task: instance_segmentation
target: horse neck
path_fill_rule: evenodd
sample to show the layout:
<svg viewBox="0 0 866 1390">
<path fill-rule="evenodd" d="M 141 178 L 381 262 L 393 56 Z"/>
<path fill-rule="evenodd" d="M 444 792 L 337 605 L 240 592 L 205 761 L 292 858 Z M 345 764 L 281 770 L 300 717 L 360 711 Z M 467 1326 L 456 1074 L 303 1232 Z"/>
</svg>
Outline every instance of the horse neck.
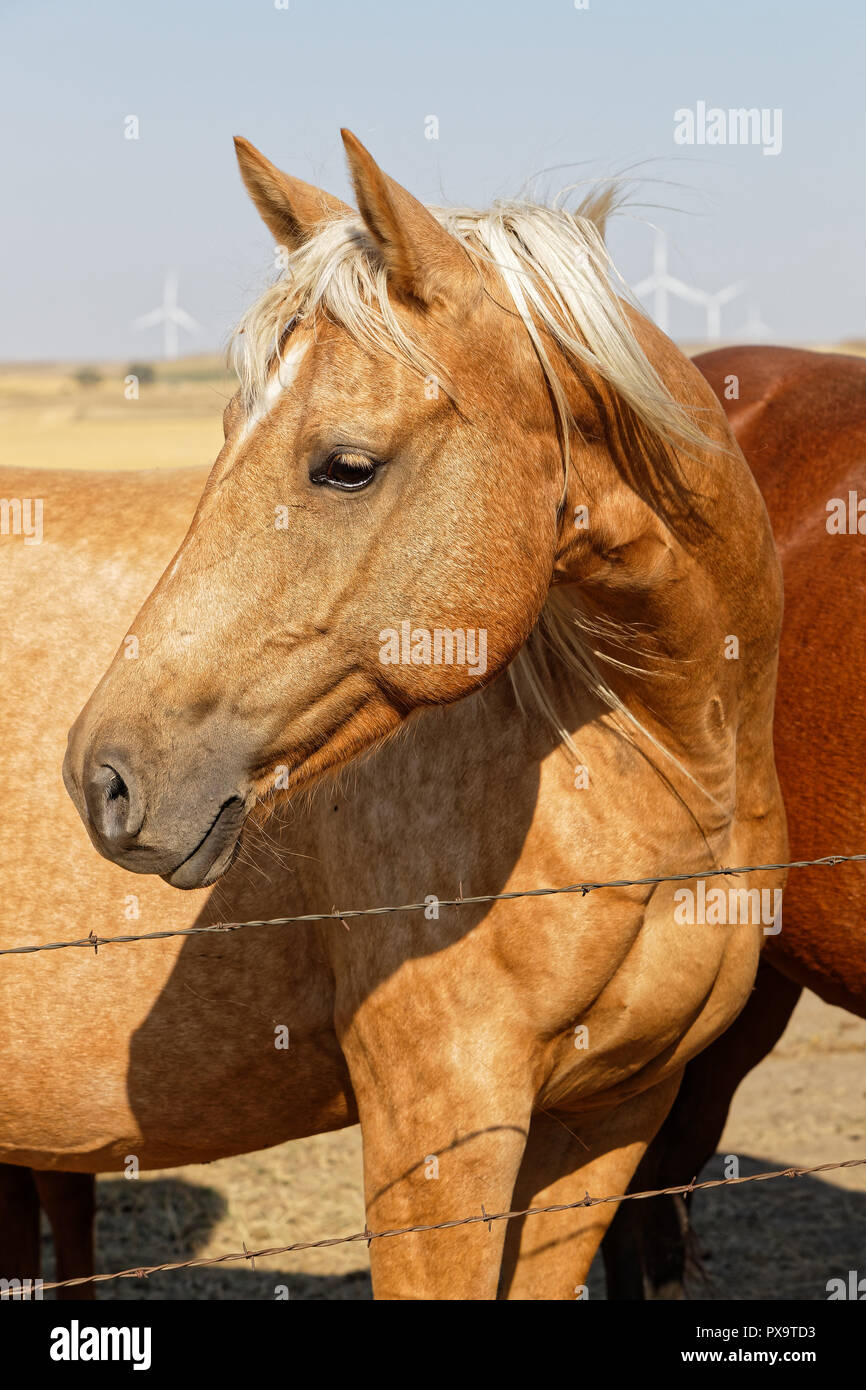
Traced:
<svg viewBox="0 0 866 1390">
<path fill-rule="evenodd" d="M 595 416 L 574 446 L 568 473 L 554 588 L 548 603 L 571 612 L 610 690 L 635 718 L 698 777 L 714 782 L 728 778 L 719 761 L 722 728 L 734 729 L 751 706 L 766 720 L 771 716 L 780 609 L 780 586 L 765 512 L 752 477 L 729 432 L 716 399 L 692 365 L 664 340 L 674 357 L 665 361 L 663 377 L 676 382 L 679 396 L 705 409 L 710 433 L 725 448 L 683 449 L 661 444 L 600 385 L 594 390 Z"/>
</svg>

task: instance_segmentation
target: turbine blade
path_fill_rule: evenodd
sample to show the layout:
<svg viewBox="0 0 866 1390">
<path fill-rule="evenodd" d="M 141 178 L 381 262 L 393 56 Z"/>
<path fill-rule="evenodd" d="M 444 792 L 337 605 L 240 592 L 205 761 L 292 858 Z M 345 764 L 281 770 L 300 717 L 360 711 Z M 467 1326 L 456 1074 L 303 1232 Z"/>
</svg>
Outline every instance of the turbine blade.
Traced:
<svg viewBox="0 0 866 1390">
<path fill-rule="evenodd" d="M 165 315 L 165 311 L 163 306 L 135 319 L 132 326 L 135 328 L 144 328 L 153 326 L 162 322 Z"/>
<path fill-rule="evenodd" d="M 711 297 L 717 304 L 722 305 L 728 302 L 742 293 L 745 287 L 744 282 L 740 282 L 727 287 Z"/>
<path fill-rule="evenodd" d="M 706 305 L 708 297 L 705 292 L 688 285 L 672 276 L 668 275 L 664 277 L 664 286 L 671 293 L 685 302 L 702 307 Z"/>
<path fill-rule="evenodd" d="M 172 307 L 168 312 L 168 316 L 175 324 L 186 329 L 191 332 L 200 331 L 200 325 L 185 311 L 177 307 Z"/>
</svg>

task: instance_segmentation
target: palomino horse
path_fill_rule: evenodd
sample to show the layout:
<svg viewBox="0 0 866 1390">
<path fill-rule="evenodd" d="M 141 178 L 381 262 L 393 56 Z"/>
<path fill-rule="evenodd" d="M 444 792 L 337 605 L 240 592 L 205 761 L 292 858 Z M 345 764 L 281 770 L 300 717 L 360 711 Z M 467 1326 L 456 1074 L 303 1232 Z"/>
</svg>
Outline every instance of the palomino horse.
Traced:
<svg viewBox="0 0 866 1390">
<path fill-rule="evenodd" d="M 786 598 L 775 728 L 777 764 L 789 821 L 792 858 L 799 859 L 863 850 L 864 812 L 860 770 L 866 735 L 862 603 L 866 525 L 866 360 L 852 357 L 775 348 L 741 347 L 707 353 L 695 360 L 721 400 L 765 497 L 782 559 Z M 866 955 L 863 926 L 866 903 L 866 865 L 851 864 L 834 868 L 793 871 L 786 893 L 783 931 L 768 938 L 754 993 L 732 1028 L 688 1066 L 676 1102 L 634 1179 L 635 1190 L 687 1184 L 716 1150 L 736 1085 L 779 1039 L 804 985 L 832 1004 L 866 1017 Z M 603 1244 L 610 1297 L 682 1296 L 686 1261 L 684 1199 L 665 1197 L 652 1202 L 623 1203 Z"/>
<path fill-rule="evenodd" d="M 784 860 L 788 846 L 771 744 L 782 583 L 765 507 L 711 389 L 678 349 L 612 292 L 595 203 L 577 216 L 524 204 L 434 215 L 388 177 L 348 133 L 345 139 L 360 215 L 282 173 L 241 141 L 242 176 L 273 236 L 290 250 L 287 271 L 243 321 L 243 389 L 226 411 L 226 439 L 186 535 L 71 731 L 64 773 L 73 801 L 102 859 L 82 854 L 82 835 L 55 797 L 58 729 L 157 575 L 202 484 L 198 475 L 117 479 L 15 476 L 9 485 L 45 497 L 45 544 L 13 551 L 10 594 L 16 621 L 4 756 L 19 808 L 3 867 L 13 905 L 6 942 L 78 934 L 133 915 L 140 931 L 353 906 L 426 901 L 426 910 L 101 949 L 6 958 L 1 976 L 11 1062 L 1 1080 L 4 1154 L 10 1163 L 91 1172 L 202 1161 L 361 1120 L 368 1224 L 376 1229 L 623 1191 L 672 1103 L 686 1063 L 730 1025 L 749 995 L 771 912 L 684 925 L 680 912 L 715 866 Z M 611 1215 L 610 1206 L 374 1241 L 370 1254 L 377 1297 L 401 1298 L 574 1297 Z M 436 896 L 487 894 L 580 880 L 658 878 L 677 871 L 692 880 L 438 909 Z M 776 900 L 781 873 L 745 875 L 739 904 Z M 31 865 L 46 862 L 64 895 L 49 913 Z M 62 621 L 52 599 L 69 591 Z"/>
</svg>

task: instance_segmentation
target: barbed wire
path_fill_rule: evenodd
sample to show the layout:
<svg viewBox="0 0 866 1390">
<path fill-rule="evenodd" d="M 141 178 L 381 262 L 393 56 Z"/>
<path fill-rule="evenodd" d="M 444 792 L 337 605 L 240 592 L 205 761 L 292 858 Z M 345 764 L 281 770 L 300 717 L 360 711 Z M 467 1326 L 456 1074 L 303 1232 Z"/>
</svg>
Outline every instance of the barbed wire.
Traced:
<svg viewBox="0 0 866 1390">
<path fill-rule="evenodd" d="M 629 888 L 700 879 L 811 867 L 833 867 L 839 864 L 866 861 L 866 853 L 828 855 L 813 859 L 682 872 L 641 878 L 592 881 L 557 887 L 546 887 L 444 899 L 432 895 L 423 901 L 404 904 L 276 917 L 269 919 L 252 919 L 239 922 L 224 922 L 155 932 L 101 937 L 92 931 L 87 937 L 48 943 L 37 943 L 0 949 L 0 956 L 74 948 L 91 948 L 96 953 L 101 946 L 207 934 L 229 933 L 247 928 L 334 921 L 346 924 L 346 919 L 356 919 L 405 912 L 427 911 L 434 902 L 437 908 L 459 908 L 496 902 L 568 894 L 586 895 L 604 888 Z"/>
<path fill-rule="evenodd" d="M 644 1200 L 665 1195 L 684 1195 L 715 1188 L 730 1187 L 785 1177 L 794 1179 L 819 1173 L 866 1165 L 866 1157 L 802 1168 L 792 1167 L 733 1178 L 713 1179 L 660 1189 L 592 1198 L 588 1192 L 578 1201 L 500 1212 L 487 1212 L 482 1204 L 480 1213 L 431 1224 L 414 1225 L 374 1231 L 368 1229 L 343 1236 L 250 1250 L 244 1241 L 242 1251 L 227 1252 L 221 1255 L 138 1267 L 116 1272 L 91 1275 L 41 1284 L 41 1292 L 130 1278 L 145 1278 L 154 1274 L 210 1267 L 231 1262 L 250 1261 L 254 1270 L 255 1260 L 304 1251 L 363 1242 L 369 1247 L 373 1241 L 393 1238 L 409 1234 L 425 1233 L 483 1224 L 491 1231 L 493 1223 L 628 1201 Z M 12 1292 L 0 1293 L 0 1299 L 8 1298 Z"/>
<path fill-rule="evenodd" d="M 587 1192 L 581 1201 L 496 1213 L 486 1211 L 438 1223 L 400 1227 L 375 1232 L 368 1229 L 350 1235 L 253 1250 L 226 1253 L 220 1256 L 172 1262 L 42 1284 L 42 1291 L 205 1267 L 249 1259 L 253 1268 L 255 1259 L 364 1241 L 369 1247 L 372 1241 L 484 1223 L 492 1230 L 492 1223 L 624 1201 L 643 1200 L 664 1195 L 682 1195 L 706 1189 L 740 1185 L 783 1177 L 795 1178 L 828 1171 L 866 1165 L 866 1158 L 824 1164 L 804 1169 L 790 1168 L 735 1178 L 715 1179 L 635 1193 L 619 1194 L 594 1198 Z M 434 900 L 438 908 L 458 908 L 495 902 L 567 894 L 585 895 L 601 889 L 651 886 L 666 883 L 810 867 L 834 867 L 843 863 L 866 862 L 866 853 L 825 855 L 814 859 L 712 869 L 638 878 L 583 882 L 570 885 Z M 91 947 L 96 954 L 99 946 L 241 930 L 248 927 L 289 925 L 315 922 L 374 917 L 393 913 L 428 910 L 431 898 L 420 902 L 363 909 L 348 909 L 228 923 L 218 923 L 159 932 L 100 937 L 92 932 L 85 938 L 0 949 L 0 955 L 29 954 L 47 950 Z M 16 1297 L 13 1291 L 6 1291 L 0 1298 Z"/>
</svg>

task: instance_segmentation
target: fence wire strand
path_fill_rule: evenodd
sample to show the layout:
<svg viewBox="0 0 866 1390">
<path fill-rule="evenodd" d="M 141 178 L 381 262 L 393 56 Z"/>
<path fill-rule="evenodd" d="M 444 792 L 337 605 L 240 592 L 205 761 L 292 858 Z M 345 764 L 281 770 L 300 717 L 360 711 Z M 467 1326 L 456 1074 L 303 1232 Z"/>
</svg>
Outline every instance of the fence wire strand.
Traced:
<svg viewBox="0 0 866 1390">
<path fill-rule="evenodd" d="M 346 909 L 237 922 L 223 922 L 155 932 L 101 937 L 92 931 L 87 937 L 48 943 L 36 943 L 0 949 L 0 956 L 30 954 L 50 950 L 87 947 L 97 953 L 100 946 L 209 934 L 227 933 L 249 928 L 334 921 L 346 924 L 346 920 L 373 917 L 396 913 L 426 911 L 430 905 L 429 899 L 420 902 L 358 909 Z M 592 892 L 608 888 L 627 888 L 807 867 L 833 867 L 839 864 L 866 861 L 866 853 L 825 855 L 819 858 L 777 863 L 689 871 L 641 878 L 592 881 L 557 887 L 547 887 L 445 899 L 435 898 L 437 908 L 454 909 L 503 901 L 571 894 L 587 895 Z"/>
<path fill-rule="evenodd" d="M 500 1212 L 487 1212 L 483 1205 L 479 1213 L 437 1223 L 407 1226 L 376 1231 L 366 1230 L 343 1236 L 251 1250 L 245 1245 L 242 1251 L 229 1252 L 216 1256 L 137 1267 L 112 1273 L 97 1274 L 41 1284 L 41 1292 L 121 1279 L 144 1278 L 154 1274 L 204 1268 L 232 1262 L 248 1261 L 310 1250 L 363 1242 L 369 1247 L 373 1241 L 420 1233 L 426 1233 L 484 1224 L 491 1230 L 494 1223 L 626 1201 L 639 1201 L 666 1195 L 684 1195 L 715 1188 L 730 1187 L 787 1177 L 792 1179 L 840 1169 L 866 1166 L 866 1158 L 827 1163 L 807 1168 L 789 1168 L 733 1178 L 713 1179 L 660 1189 L 592 1198 L 588 1192 L 579 1201 Z"/>
</svg>

